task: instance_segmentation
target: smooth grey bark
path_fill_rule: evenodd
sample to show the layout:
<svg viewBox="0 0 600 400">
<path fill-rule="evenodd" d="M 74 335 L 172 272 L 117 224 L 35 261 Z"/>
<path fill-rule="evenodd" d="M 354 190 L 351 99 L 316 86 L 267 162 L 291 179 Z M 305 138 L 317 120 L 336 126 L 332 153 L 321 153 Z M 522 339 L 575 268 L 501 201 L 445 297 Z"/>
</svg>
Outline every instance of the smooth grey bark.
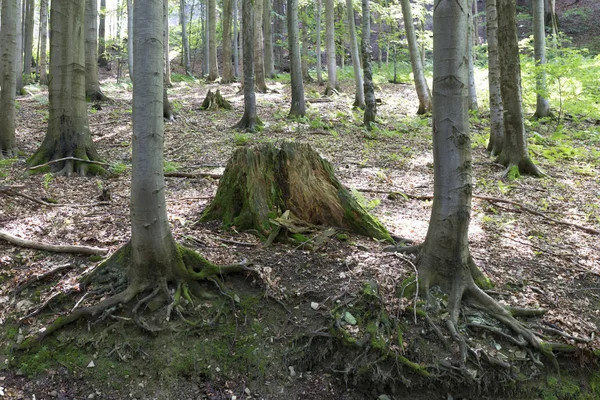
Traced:
<svg viewBox="0 0 600 400">
<path fill-rule="evenodd" d="M 164 84 L 168 87 L 172 86 L 171 77 L 170 59 L 169 38 L 169 0 L 163 0 L 163 31 L 164 53 Z M 135 6 L 134 8 L 134 14 L 135 12 Z"/>
<path fill-rule="evenodd" d="M 98 49 L 99 57 L 98 62 L 100 67 L 108 67 L 108 60 L 106 52 L 106 0 L 100 0 L 100 14 L 99 18 L 98 39 Z"/>
<path fill-rule="evenodd" d="M 547 99 L 546 71 L 543 69 L 546 63 L 546 54 L 545 50 L 546 42 L 545 37 L 544 14 L 544 0 L 533 0 L 533 22 L 534 44 L 534 53 L 536 68 L 536 110 L 534 114 L 534 118 L 543 118 L 551 115 L 549 103 Z"/>
<path fill-rule="evenodd" d="M 128 62 L 128 70 L 130 79 L 133 80 L 133 40 L 134 42 L 133 33 L 133 0 L 127 0 L 127 24 L 128 38 L 127 42 Z"/>
<path fill-rule="evenodd" d="M 365 108 L 363 120 L 365 126 L 369 131 L 371 128 L 371 123 L 375 121 L 376 115 L 376 105 L 374 93 L 374 87 L 372 73 L 372 57 L 371 36 L 370 13 L 369 0 L 362 0 L 362 33 L 361 48 L 364 77 Z"/>
<path fill-rule="evenodd" d="M 16 83 L 16 94 L 19 95 L 21 94 L 23 87 L 23 46 L 24 42 L 23 29 L 23 19 L 22 21 L 23 14 L 22 10 L 23 5 L 22 0 L 16 0 L 17 10 L 17 17 L 16 21 L 17 25 L 17 35 L 16 44 L 17 44 L 15 56 L 15 62 L 17 70 Z"/>
<path fill-rule="evenodd" d="M 284 10 L 284 0 L 273 0 L 273 10 L 275 15 L 273 29 L 275 41 L 276 43 L 274 47 L 274 56 L 276 63 L 276 69 L 282 72 L 284 71 L 284 62 L 283 58 L 284 54 L 284 48 L 283 44 L 284 36 L 284 28 L 285 24 L 282 20 L 282 17 L 285 15 Z"/>
<path fill-rule="evenodd" d="M 498 158 L 497 162 L 507 167 L 507 171 L 513 178 L 523 173 L 535 176 L 543 176 L 541 172 L 529 157 L 526 134 L 523 117 L 521 82 L 521 73 L 517 34 L 516 13 L 516 0 L 497 0 L 498 18 L 498 43 L 501 79 L 501 91 L 504 109 L 504 122 L 505 136 L 502 150 Z"/>
<path fill-rule="evenodd" d="M 488 71 L 489 93 L 490 115 L 490 138 L 488 143 L 487 150 L 494 156 L 499 155 L 503 147 L 504 135 L 503 108 L 500 80 L 500 71 L 498 49 L 498 20 L 497 15 L 496 0 L 486 0 L 486 10 L 488 50 Z"/>
<path fill-rule="evenodd" d="M 40 0 L 40 23 L 39 27 L 40 49 L 40 57 L 39 61 L 40 67 L 40 83 L 43 85 L 47 85 L 48 81 L 47 74 L 47 54 L 48 28 L 48 0 Z"/>
<path fill-rule="evenodd" d="M 325 0 L 326 20 L 326 46 L 327 64 L 328 78 L 325 95 L 330 95 L 340 90 L 337 79 L 336 61 L 334 21 L 334 0 Z"/>
<path fill-rule="evenodd" d="M 317 81 L 319 85 L 323 85 L 322 68 L 322 61 L 321 54 L 322 56 L 321 43 L 321 15 L 322 11 L 321 6 L 321 0 L 316 0 L 315 22 L 316 24 L 316 63 L 317 77 Z"/>
<path fill-rule="evenodd" d="M 427 81 L 425 78 L 423 65 L 420 56 L 413 20 L 411 6 L 409 0 L 401 0 L 401 5 L 409 50 L 415 86 L 419 102 L 419 107 L 417 113 L 419 115 L 431 112 L 432 108 L 431 92 L 430 92 Z"/>
<path fill-rule="evenodd" d="M 92 161 L 99 161 L 99 157 L 89 132 L 85 93 L 85 31 L 84 27 L 85 13 L 85 2 L 81 0 L 52 2 L 50 21 L 51 32 L 50 37 L 50 67 L 48 128 L 43 142 L 37 151 L 28 161 L 29 166 L 41 165 L 53 160 L 69 157 Z M 51 164 L 48 168 L 60 175 L 80 175 L 105 173 L 99 165 L 77 160 L 66 160 Z"/>
<path fill-rule="evenodd" d="M 301 12 L 301 30 L 302 34 L 301 59 L 302 77 L 303 81 L 308 83 L 313 82 L 313 78 L 310 76 L 308 64 L 308 50 L 309 46 L 308 27 L 308 16 L 305 8 L 303 8 Z M 289 31 L 289 22 L 288 24 L 288 33 Z"/>
<path fill-rule="evenodd" d="M 254 8 L 254 24 L 255 22 L 254 31 L 254 60 L 255 82 L 255 87 L 258 92 L 262 93 L 266 93 L 268 89 L 266 84 L 265 77 L 264 49 L 264 45 L 262 29 L 263 11 L 263 2 L 266 0 L 253 0 Z"/>
<path fill-rule="evenodd" d="M 298 0 L 287 0 L 287 13 L 288 35 L 288 46 L 290 54 L 290 66 L 291 88 L 291 107 L 288 117 L 301 117 L 305 115 L 305 104 L 300 50 L 298 26 Z"/>
<path fill-rule="evenodd" d="M 346 0 L 347 16 L 348 20 L 350 48 L 354 74 L 355 86 L 355 100 L 353 106 L 364 110 L 366 106 L 365 103 L 364 86 L 363 77 L 361 72 L 360 59 L 354 16 L 353 1 L 351 0 Z"/>
<path fill-rule="evenodd" d="M 477 92 L 476 85 L 474 64 L 475 66 L 474 40 L 475 36 L 474 23 L 474 18 L 472 12 L 473 8 L 472 5 L 469 9 L 468 40 L 468 51 L 469 73 L 469 110 L 478 110 Z M 478 0 L 472 0 L 471 3 L 473 4 Z"/>
<path fill-rule="evenodd" d="M 29 82 L 31 81 L 31 70 L 33 58 L 33 42 L 34 20 L 34 0 L 25 0 L 24 7 L 25 16 L 24 25 L 24 61 L 23 72 Z"/>
<path fill-rule="evenodd" d="M 97 51 L 98 27 L 97 19 L 98 15 L 97 0 L 85 0 L 85 87 L 86 99 L 89 101 L 102 101 L 106 100 L 106 96 L 102 92 L 100 88 L 98 72 L 98 55 Z"/>
<path fill-rule="evenodd" d="M 19 68 L 15 61 L 15 55 L 17 48 L 17 2 L 4 0 L 1 6 L 0 35 L 0 111 L 0 152 L 0 159 L 5 157 L 9 158 L 18 156 L 18 149 L 16 144 L 15 131 L 17 72 Z"/>
<path fill-rule="evenodd" d="M 232 0 L 223 0 L 223 13 L 222 17 L 223 39 L 222 51 L 223 63 L 223 70 L 222 83 L 230 83 L 234 81 L 234 77 L 232 61 L 232 43 L 231 36 L 232 8 Z"/>
<path fill-rule="evenodd" d="M 191 65 L 190 50 L 187 29 L 186 0 L 180 0 L 180 22 L 181 26 L 182 48 L 183 49 L 182 56 L 182 63 L 184 67 L 185 73 L 187 75 L 191 74 Z"/>
<path fill-rule="evenodd" d="M 209 37 L 208 41 L 209 47 L 209 68 L 208 81 L 216 81 L 219 77 L 219 71 L 217 61 L 217 52 L 216 29 L 216 0 L 208 0 L 208 27 Z"/>
<path fill-rule="evenodd" d="M 276 76 L 274 65 L 273 40 L 272 29 L 272 20 L 271 13 L 272 9 L 271 0 L 264 0 L 263 7 L 263 17 L 264 49 L 264 63 L 265 73 L 266 77 L 271 78 L 275 78 Z"/>
<path fill-rule="evenodd" d="M 209 60 L 210 56 L 209 55 L 210 51 L 209 46 L 209 39 L 210 35 L 208 21 L 208 0 L 206 0 L 201 4 L 201 8 L 203 8 L 202 28 L 202 32 L 203 38 L 202 37 L 203 47 L 203 51 L 204 55 L 203 60 L 203 76 L 208 77 L 209 73 Z"/>
<path fill-rule="evenodd" d="M 244 106 L 244 113 L 241 120 L 233 127 L 236 129 L 251 132 L 256 131 L 261 125 L 261 120 L 257 117 L 256 106 L 256 97 L 254 89 L 254 65 L 253 61 L 254 57 L 254 31 L 255 25 L 254 16 L 253 0 L 242 0 L 242 23 L 244 34 L 242 35 L 243 47 L 243 76 Z"/>
<path fill-rule="evenodd" d="M 237 78 L 239 75 L 239 45 L 238 22 L 238 0 L 233 0 L 233 60 L 234 76 Z"/>
</svg>

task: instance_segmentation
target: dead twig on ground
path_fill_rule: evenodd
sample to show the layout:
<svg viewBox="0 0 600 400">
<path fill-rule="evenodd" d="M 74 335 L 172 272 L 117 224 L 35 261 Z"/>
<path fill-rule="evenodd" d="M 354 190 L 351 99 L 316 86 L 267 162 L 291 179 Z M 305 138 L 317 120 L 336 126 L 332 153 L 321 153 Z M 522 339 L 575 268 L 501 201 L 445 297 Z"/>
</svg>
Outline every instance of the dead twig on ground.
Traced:
<svg viewBox="0 0 600 400">
<path fill-rule="evenodd" d="M 55 159 L 43 164 L 38 165 L 31 167 L 28 168 L 29 170 L 33 170 L 41 168 L 49 165 L 55 163 L 63 161 L 76 161 L 94 164 L 106 166 L 110 166 L 110 164 L 102 162 L 97 161 L 89 160 L 73 157 L 65 157 L 63 158 Z"/>
<path fill-rule="evenodd" d="M 12 187 L 2 186 L 0 189 L 0 194 L 4 194 L 10 196 L 16 196 L 21 197 L 38 204 L 49 207 L 66 207 L 77 208 L 92 207 L 99 206 L 110 205 L 110 202 L 106 201 L 102 201 L 97 203 L 85 204 L 76 204 L 56 203 L 52 203 L 39 199 L 33 197 L 15 190 L 14 189 L 22 187 L 10 186 Z"/>
<path fill-rule="evenodd" d="M 66 263 L 68 264 L 61 265 L 54 268 L 41 274 L 36 274 L 32 277 L 26 281 L 22 283 L 15 288 L 13 292 L 13 296 L 15 296 L 19 293 L 33 284 L 43 280 L 51 276 L 60 271 L 74 268 L 74 263 Z"/>
<path fill-rule="evenodd" d="M 100 248 L 87 246 L 73 245 L 53 245 L 20 238 L 9 233 L 3 230 L 0 230 L 0 238 L 16 246 L 52 252 L 65 253 L 73 253 L 89 255 L 103 255 L 107 254 L 109 250 L 105 248 Z"/>
<path fill-rule="evenodd" d="M 164 174 L 165 177 L 169 177 L 190 178 L 204 178 L 208 177 L 216 179 L 222 178 L 222 174 L 213 173 L 197 172 L 193 173 L 181 172 L 169 172 Z"/>
</svg>

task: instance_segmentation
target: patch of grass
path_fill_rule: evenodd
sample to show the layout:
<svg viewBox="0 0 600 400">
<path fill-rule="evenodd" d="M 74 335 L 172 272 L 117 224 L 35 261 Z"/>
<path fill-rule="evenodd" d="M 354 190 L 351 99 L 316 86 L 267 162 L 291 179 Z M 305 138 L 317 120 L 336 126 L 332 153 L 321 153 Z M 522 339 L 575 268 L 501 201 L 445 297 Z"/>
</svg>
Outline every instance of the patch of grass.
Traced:
<svg viewBox="0 0 600 400">
<path fill-rule="evenodd" d="M 164 173 L 170 173 L 178 171 L 178 170 L 180 166 L 178 163 L 170 161 L 164 161 L 164 165 L 163 170 L 164 168 Z"/>
<path fill-rule="evenodd" d="M 234 133 L 233 137 L 234 143 L 237 146 L 245 146 L 249 145 L 252 141 L 253 137 L 253 135 L 248 133 Z"/>
<path fill-rule="evenodd" d="M 113 175 L 120 175 L 125 173 L 129 167 L 126 164 L 122 163 L 114 163 L 116 164 L 111 164 L 109 167 L 109 173 Z"/>
</svg>

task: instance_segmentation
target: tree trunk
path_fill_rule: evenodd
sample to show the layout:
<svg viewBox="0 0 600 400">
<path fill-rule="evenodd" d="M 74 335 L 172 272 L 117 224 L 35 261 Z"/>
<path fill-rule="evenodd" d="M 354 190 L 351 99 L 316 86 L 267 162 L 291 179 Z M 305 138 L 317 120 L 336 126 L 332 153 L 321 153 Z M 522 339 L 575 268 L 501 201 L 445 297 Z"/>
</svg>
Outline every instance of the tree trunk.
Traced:
<svg viewBox="0 0 600 400">
<path fill-rule="evenodd" d="M 18 11 L 16 2 L 6 0 L 2 2 L 1 12 L 0 33 L 0 111 L 0 152 L 0 159 L 5 157 L 10 158 L 18 156 L 18 150 L 16 144 L 15 134 L 16 98 L 16 81 L 18 66 L 15 62 L 15 55 L 17 47 L 17 17 Z"/>
<path fill-rule="evenodd" d="M 92 141 L 88 126 L 85 96 L 85 73 L 84 30 L 85 10 L 84 1 L 68 1 L 64 2 L 52 2 L 50 21 L 51 30 L 50 73 L 51 79 L 49 87 L 49 116 L 47 133 L 40 147 L 27 163 L 31 166 L 41 165 L 53 160 L 70 157 L 99 162 L 99 156 Z M 77 160 L 65 160 L 51 164 L 44 169 L 68 176 L 74 173 L 80 175 L 104 173 L 104 169 L 98 165 Z"/>
<path fill-rule="evenodd" d="M 362 109 L 366 109 L 365 101 L 363 77 L 362 76 L 360 64 L 360 58 L 358 46 L 353 5 L 353 0 L 346 0 L 349 32 L 349 37 L 355 84 L 355 100 L 353 106 Z"/>
<path fill-rule="evenodd" d="M 313 82 L 313 80 L 309 73 L 308 60 L 308 50 L 309 46 L 308 29 L 308 18 L 306 10 L 304 7 L 301 13 L 302 33 L 301 61 L 302 77 L 303 81 L 308 83 Z M 288 32 L 289 30 L 289 22 L 288 24 Z"/>
<path fill-rule="evenodd" d="M 238 0 L 233 0 L 233 61 L 234 75 L 236 78 L 239 77 L 239 46 L 238 21 Z"/>
<path fill-rule="evenodd" d="M 31 81 L 31 71 L 33 56 L 33 42 L 34 20 L 34 0 L 26 0 L 24 5 L 25 9 L 24 32 L 24 65 L 23 72 L 27 79 L 28 83 L 32 82 Z"/>
<path fill-rule="evenodd" d="M 257 116 L 256 105 L 256 97 L 254 89 L 254 30 L 255 25 L 254 18 L 254 9 L 252 5 L 253 0 L 242 0 L 242 24 L 244 32 L 242 36 L 243 44 L 243 75 L 244 79 L 243 83 L 244 97 L 244 113 L 241 120 L 233 128 L 245 131 L 253 132 L 260 128 L 262 124 L 260 120 Z"/>
<path fill-rule="evenodd" d="M 291 88 L 292 99 L 291 100 L 291 108 L 289 113 L 289 117 L 301 117 L 305 115 L 305 105 L 303 81 L 301 62 L 298 26 L 298 0 L 287 0 L 287 13 L 288 35 L 288 45 L 290 56 L 290 66 Z"/>
<path fill-rule="evenodd" d="M 496 0 L 486 0 L 486 10 L 488 46 L 488 70 L 489 92 L 490 114 L 490 138 L 487 149 L 493 156 L 499 155 L 503 147 L 504 135 L 503 108 L 500 80 L 500 70 L 498 52 L 498 25 Z"/>
<path fill-rule="evenodd" d="M 536 110 L 533 118 L 542 118 L 550 116 L 550 107 L 547 98 L 546 73 L 543 69 L 546 63 L 545 44 L 544 7 L 544 0 L 533 0 L 533 17 L 534 51 L 536 67 L 536 96 L 537 94 Z"/>
<path fill-rule="evenodd" d="M 321 0 L 316 0 L 316 9 L 315 13 L 316 29 L 316 59 L 317 81 L 320 86 L 324 85 L 322 74 L 322 61 L 321 54 L 322 56 L 321 45 L 321 15 L 322 11 L 321 6 Z"/>
<path fill-rule="evenodd" d="M 223 45 L 222 47 L 223 51 L 222 55 L 223 59 L 223 72 L 222 83 L 230 83 L 234 81 L 233 67 L 232 62 L 232 46 L 231 33 L 232 11 L 232 0 L 223 0 L 223 7 L 222 26 L 223 30 Z"/>
<path fill-rule="evenodd" d="M 340 90 L 337 81 L 336 58 L 335 43 L 334 18 L 334 0 L 325 0 L 326 18 L 326 44 L 327 62 L 328 80 L 325 95 L 330 95 Z"/>
<path fill-rule="evenodd" d="M 516 0 L 497 0 L 498 18 L 498 44 L 501 78 L 501 91 L 504 109 L 504 121 L 505 137 L 502 150 L 496 162 L 506 166 L 510 178 L 514 178 L 521 174 L 529 174 L 535 176 L 543 175 L 529 157 L 523 117 L 520 62 L 518 45 L 516 15 Z"/>
<path fill-rule="evenodd" d="M 469 75 L 469 110 L 478 110 L 477 94 L 475 76 L 475 71 L 474 67 L 475 55 L 473 47 L 475 30 L 474 32 L 474 18 L 472 12 L 473 7 L 471 6 L 469 9 L 468 42 L 467 40 L 468 45 Z M 478 0 L 471 0 L 472 4 Z"/>
<path fill-rule="evenodd" d="M 182 47 L 182 63 L 186 75 L 191 75 L 191 65 L 190 50 L 187 29 L 186 1 L 187 0 L 180 0 L 180 15 L 179 13 L 181 29 Z"/>
<path fill-rule="evenodd" d="M 274 56 L 276 65 L 276 69 L 282 72 L 284 71 L 283 58 L 283 41 L 284 37 L 283 32 L 285 24 L 282 21 L 282 17 L 285 15 L 283 10 L 284 6 L 284 0 L 273 0 L 273 10 L 275 14 L 273 28 L 275 41 L 274 52 Z"/>
<path fill-rule="evenodd" d="M 369 0 L 362 0 L 362 33 L 361 48 L 364 77 L 365 108 L 363 121 L 366 128 L 369 130 L 371 129 L 371 122 L 374 122 L 376 117 L 376 106 L 372 73 L 372 58 L 371 35 L 370 17 Z"/>
<path fill-rule="evenodd" d="M 106 0 L 100 0 L 100 12 L 98 34 L 98 50 L 99 56 L 98 63 L 100 67 L 108 67 L 108 60 L 106 50 L 106 31 L 105 27 L 106 21 Z"/>
<path fill-rule="evenodd" d="M 48 30 L 48 0 L 40 0 L 40 29 L 39 33 L 40 41 L 40 58 L 39 62 L 40 66 L 40 84 L 44 85 L 48 85 L 47 72 L 47 52 Z"/>
<path fill-rule="evenodd" d="M 264 239 L 272 234 L 277 236 L 277 228 L 273 229 L 273 221 L 282 216 L 295 225 L 330 226 L 346 229 L 353 232 L 381 240 L 393 241 L 386 229 L 361 206 L 335 176 L 331 164 L 323 159 L 307 144 L 292 142 L 284 142 L 279 150 L 271 143 L 252 148 L 248 147 L 238 148 L 229 161 L 214 199 L 204 212 L 202 217 L 202 221 L 221 220 L 226 227 L 234 226 L 239 230 L 254 230 Z"/>
<path fill-rule="evenodd" d="M 419 106 L 417 114 L 421 115 L 432 111 L 432 106 L 431 93 L 424 75 L 424 71 L 419 52 L 413 20 L 411 6 L 409 0 L 401 0 L 402 11 L 408 44 L 416 90 L 419 101 Z"/>
<path fill-rule="evenodd" d="M 169 13 L 168 8 L 169 4 L 169 0 L 163 0 L 163 32 L 164 54 L 164 85 L 168 87 L 172 86 L 171 77 L 170 59 L 169 38 Z M 135 6 L 134 11 L 135 13 Z"/>
<path fill-rule="evenodd" d="M 209 44 L 209 70 L 208 81 L 216 81 L 219 77 L 219 73 L 217 61 L 217 51 L 216 28 L 216 0 L 208 0 L 208 26 L 209 38 L 208 42 Z"/>
<path fill-rule="evenodd" d="M 133 33 L 133 3 L 132 5 L 133 0 L 127 0 L 127 20 L 128 38 L 127 42 L 128 62 L 128 70 L 130 79 L 133 80 L 133 40 L 134 42 Z"/>
<path fill-rule="evenodd" d="M 263 8 L 263 2 L 266 0 L 254 0 L 254 7 L 255 9 L 254 14 L 255 22 L 254 33 L 254 58 L 255 84 L 256 90 L 260 93 L 266 93 L 268 89 L 266 84 L 265 77 L 264 54 L 262 26 Z"/>
<path fill-rule="evenodd" d="M 98 57 L 97 48 L 98 28 L 97 19 L 98 15 L 97 6 L 97 0 L 85 0 L 85 93 L 87 101 L 102 101 L 106 100 L 106 96 L 102 92 L 100 88 L 98 73 Z"/>
<path fill-rule="evenodd" d="M 271 20 L 272 22 L 271 14 L 272 8 L 271 4 L 271 0 L 264 0 L 263 7 L 263 17 L 264 39 L 264 55 L 265 59 L 264 63 L 265 73 L 268 78 L 275 78 L 276 76 L 274 66 L 273 39 L 272 30 Z"/>
<path fill-rule="evenodd" d="M 22 0 L 16 0 L 17 6 L 17 17 L 16 21 L 17 25 L 17 35 L 15 60 L 16 68 L 16 94 L 20 96 L 23 89 L 23 48 L 24 40 L 23 29 L 23 5 Z"/>
</svg>

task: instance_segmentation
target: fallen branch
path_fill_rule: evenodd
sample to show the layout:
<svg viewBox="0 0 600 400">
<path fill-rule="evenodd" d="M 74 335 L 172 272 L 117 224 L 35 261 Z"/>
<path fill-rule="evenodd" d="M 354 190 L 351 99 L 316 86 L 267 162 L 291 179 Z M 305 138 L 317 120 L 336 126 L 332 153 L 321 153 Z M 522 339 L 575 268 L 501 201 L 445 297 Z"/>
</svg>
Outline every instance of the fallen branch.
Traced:
<svg viewBox="0 0 600 400">
<path fill-rule="evenodd" d="M 85 204 L 76 204 L 56 203 L 52 203 L 39 199 L 30 196 L 19 192 L 14 190 L 17 187 L 12 187 L 2 186 L 0 189 L 0 194 L 5 194 L 11 196 L 18 196 L 26 199 L 38 204 L 49 207 L 66 207 L 79 208 L 101 206 L 106 205 L 110 205 L 110 202 L 106 201 L 102 201 L 97 203 Z"/>
<path fill-rule="evenodd" d="M 43 164 L 34 166 L 27 169 L 32 170 L 33 170 L 47 166 L 54 163 L 71 160 L 76 161 L 88 163 L 101 165 L 105 166 L 109 166 L 111 165 L 103 162 L 89 160 L 73 157 L 65 157 L 63 158 L 55 159 Z"/>
<path fill-rule="evenodd" d="M 67 264 L 61 265 L 50 270 L 42 274 L 37 274 L 32 277 L 15 288 L 12 295 L 16 295 L 25 289 L 33 284 L 45 279 L 50 276 L 60 271 L 73 268 L 75 264 L 69 263 Z"/>
<path fill-rule="evenodd" d="M 334 102 L 329 98 L 314 98 L 312 99 L 306 99 L 306 102 L 309 103 L 313 104 L 316 103 L 327 103 Z"/>
<path fill-rule="evenodd" d="M 89 255 L 105 255 L 110 250 L 102 248 L 74 245 L 54 245 L 23 239 L 13 235 L 3 230 L 0 230 L 0 239 L 6 240 L 10 243 L 20 247 L 30 248 L 52 252 L 63 253 L 73 253 Z"/>
<path fill-rule="evenodd" d="M 207 173 L 199 172 L 195 173 L 177 172 L 169 172 L 164 174 L 165 177 L 169 177 L 190 178 L 195 178 L 204 177 L 202 178 L 208 177 L 218 179 L 222 177 L 222 174 L 212 173 Z"/>
</svg>

